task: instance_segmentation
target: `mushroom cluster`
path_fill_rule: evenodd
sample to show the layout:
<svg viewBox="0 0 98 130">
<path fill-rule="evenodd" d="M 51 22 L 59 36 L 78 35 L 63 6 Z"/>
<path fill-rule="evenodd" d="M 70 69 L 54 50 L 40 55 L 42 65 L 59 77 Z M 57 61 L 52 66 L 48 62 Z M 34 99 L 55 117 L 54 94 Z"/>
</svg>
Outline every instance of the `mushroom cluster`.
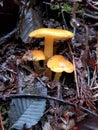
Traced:
<svg viewBox="0 0 98 130">
<path fill-rule="evenodd" d="M 51 71 L 58 73 L 62 74 L 60 73 L 64 71 L 65 71 L 69 73 L 73 72 L 73 67 L 72 63 L 71 63 L 61 55 L 55 55 L 54 53 L 54 49 L 53 45 L 56 40 L 67 40 L 74 37 L 74 34 L 71 32 L 67 30 L 58 29 L 50 28 L 42 28 L 35 30 L 30 33 L 29 36 L 30 37 L 40 38 L 44 38 L 44 52 L 43 52 L 40 50 L 34 50 L 29 52 L 29 59 L 26 53 L 23 57 L 23 59 L 31 60 L 30 59 L 34 61 L 41 60 L 45 60 L 45 63 L 47 63 L 47 71 L 46 71 L 49 77 L 50 80 L 52 76 L 52 72 Z M 41 54 L 43 55 L 41 59 L 39 58 L 38 58 Z M 59 79 L 57 78 L 56 77 L 55 75 L 55 78 L 56 79 Z"/>
</svg>

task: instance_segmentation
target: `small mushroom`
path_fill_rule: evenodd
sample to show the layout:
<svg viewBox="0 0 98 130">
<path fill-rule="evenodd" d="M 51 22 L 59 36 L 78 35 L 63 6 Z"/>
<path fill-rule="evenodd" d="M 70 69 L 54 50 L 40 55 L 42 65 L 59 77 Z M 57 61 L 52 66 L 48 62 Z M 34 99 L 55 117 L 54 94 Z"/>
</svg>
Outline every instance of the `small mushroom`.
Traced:
<svg viewBox="0 0 98 130">
<path fill-rule="evenodd" d="M 55 72 L 55 78 L 53 79 L 58 80 L 59 80 L 60 76 L 61 76 L 62 72 L 72 73 L 74 70 L 73 64 L 64 57 L 65 56 L 59 55 L 55 55 L 53 56 L 49 59 L 47 63 L 47 67 L 50 68 L 51 71 Z"/>
<path fill-rule="evenodd" d="M 40 38 L 44 38 L 45 39 L 44 46 L 44 52 L 46 59 L 49 59 L 52 55 L 53 57 L 53 47 L 54 41 L 59 40 L 66 40 L 71 38 L 75 35 L 73 33 L 67 30 L 58 29 L 48 28 L 42 28 L 35 30 L 30 33 L 29 36 L 31 37 Z"/>
<path fill-rule="evenodd" d="M 34 63 L 34 68 L 36 68 L 36 70 L 34 71 L 38 72 L 40 71 L 37 71 L 40 66 L 39 67 L 39 62 L 43 60 L 45 60 L 45 56 L 43 52 L 44 51 L 38 50 L 29 50 L 23 55 L 22 60 L 27 61 L 34 61 L 35 65 Z"/>
<path fill-rule="evenodd" d="M 26 60 L 31 61 L 36 61 L 45 60 L 45 56 L 43 52 L 44 51 L 38 50 L 29 50 L 23 55 L 22 59 L 28 61 Z"/>
</svg>

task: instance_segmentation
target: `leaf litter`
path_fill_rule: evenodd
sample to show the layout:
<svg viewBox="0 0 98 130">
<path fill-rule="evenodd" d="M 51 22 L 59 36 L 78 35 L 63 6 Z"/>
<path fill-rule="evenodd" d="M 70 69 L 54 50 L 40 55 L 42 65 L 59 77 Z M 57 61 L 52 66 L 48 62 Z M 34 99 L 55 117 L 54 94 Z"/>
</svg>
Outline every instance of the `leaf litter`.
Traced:
<svg viewBox="0 0 98 130">
<path fill-rule="evenodd" d="M 93 4 L 91 0 L 85 7 L 84 4 L 79 1 L 80 7 L 78 8 L 83 8 L 86 13 L 84 19 L 82 19 L 81 12 L 79 16 L 77 11 L 77 17 L 79 20 L 80 27 L 74 27 L 75 31 L 75 36 L 73 40 L 65 43 L 65 41 L 61 41 L 60 40 L 61 44 L 57 46 L 56 54 L 61 54 L 66 57 L 73 62 L 74 66 L 74 73 L 71 74 L 63 73 L 62 74 L 59 81 L 49 81 L 49 78 L 47 77 L 45 67 L 40 67 L 42 73 L 38 74 L 34 72 L 34 65 L 33 61 L 27 61 L 23 62 L 21 59 L 24 53 L 29 50 L 34 49 L 43 49 L 43 39 L 31 39 L 34 45 L 28 43 L 24 43 L 19 40 L 15 39 L 8 40 L 1 45 L 0 52 L 1 56 L 0 61 L 1 62 L 0 69 L 0 88 L 1 112 L 3 118 L 4 124 L 5 129 L 7 129 L 5 118 L 10 118 L 9 129 L 15 128 L 21 130 L 29 129 L 40 130 L 40 129 L 45 130 L 72 130 L 76 129 L 82 130 L 97 129 L 98 111 L 97 105 L 98 99 L 98 86 L 97 82 L 98 78 L 97 70 L 98 66 L 97 67 L 98 58 L 97 54 L 98 49 L 97 45 L 98 43 L 97 25 L 98 19 L 95 20 L 96 16 L 92 19 L 92 11 L 85 8 L 90 6 L 94 12 L 95 16 L 97 14 L 95 7 L 97 5 L 91 6 Z M 44 18 L 43 24 L 45 27 L 49 27 L 62 28 L 62 26 L 66 28 L 65 24 L 60 22 L 58 19 L 53 18 L 52 12 L 54 13 L 54 11 L 46 12 L 50 15 L 47 20 L 45 12 L 43 10 L 43 20 Z M 10 108 L 5 110 L 3 113 L 3 107 L 7 107 L 8 103 Z M 6 113 L 9 113 L 9 117 L 6 117 Z M 71 29 L 69 25 L 67 22 L 67 27 Z M 88 23 L 88 16 L 91 19 Z M 29 95 L 34 96 L 36 97 L 29 97 Z M 87 15 L 88 12 L 91 15 Z M 30 26 L 26 28 L 30 29 Z M 49 100 L 49 96 L 51 97 Z M 60 14 L 61 12 L 57 13 Z"/>
</svg>

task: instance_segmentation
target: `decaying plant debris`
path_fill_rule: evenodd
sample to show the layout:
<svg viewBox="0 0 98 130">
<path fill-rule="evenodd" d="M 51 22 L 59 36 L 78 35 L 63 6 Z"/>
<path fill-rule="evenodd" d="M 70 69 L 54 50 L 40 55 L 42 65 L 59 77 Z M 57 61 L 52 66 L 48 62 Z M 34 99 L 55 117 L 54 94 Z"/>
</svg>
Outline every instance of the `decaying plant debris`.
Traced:
<svg viewBox="0 0 98 130">
<path fill-rule="evenodd" d="M 40 1 L 42 2 L 36 0 L 32 1 L 23 0 L 19 1 L 15 0 L 15 4 L 19 7 L 19 18 L 16 27 L 10 32 L 0 38 L 0 98 L 0 124 L 1 130 L 15 129 L 30 130 L 87 130 L 91 129 L 94 130 L 98 128 L 98 106 L 97 108 L 98 100 L 98 48 L 98 4 L 97 0 L 84 0 L 62 0 Z M 44 50 L 44 38 L 31 38 L 28 36 L 30 32 L 36 29 L 41 27 L 48 28 L 56 28 L 61 29 L 68 30 L 74 33 L 74 37 L 70 40 L 64 41 L 65 40 L 56 41 L 54 47 L 56 55 L 62 55 L 66 58 L 73 63 L 74 68 L 74 72 L 70 73 L 63 72 L 60 76 L 59 80 L 54 80 L 55 73 L 53 71 L 51 81 L 47 74 L 47 70 L 46 61 L 39 61 L 38 64 L 33 61 L 31 55 L 27 55 L 29 60 L 23 60 L 22 58 L 24 54 L 30 50 Z M 23 126 L 20 127 L 21 121 L 24 121 Z M 31 123 L 28 119 L 32 119 Z M 1 3 L 3 7 L 3 0 Z M 13 115 L 10 114 L 13 112 Z M 38 69 L 37 71 L 34 69 Z"/>
</svg>

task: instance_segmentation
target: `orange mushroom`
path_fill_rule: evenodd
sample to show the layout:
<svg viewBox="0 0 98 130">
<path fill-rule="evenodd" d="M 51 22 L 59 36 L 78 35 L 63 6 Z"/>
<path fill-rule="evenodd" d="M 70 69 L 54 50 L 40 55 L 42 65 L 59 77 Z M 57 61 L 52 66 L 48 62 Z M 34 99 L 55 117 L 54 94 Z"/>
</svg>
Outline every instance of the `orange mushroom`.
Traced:
<svg viewBox="0 0 98 130">
<path fill-rule="evenodd" d="M 58 80 L 59 80 L 60 77 L 62 72 L 72 73 L 74 70 L 73 64 L 64 57 L 65 56 L 59 55 L 55 55 L 53 56 L 49 59 L 47 63 L 47 67 L 50 68 L 51 71 L 55 72 L 55 78 L 53 79 Z"/>
<path fill-rule="evenodd" d="M 38 50 L 29 50 L 23 55 L 22 59 L 26 61 L 36 61 L 45 60 L 45 56 L 43 52 L 44 51 Z"/>
<path fill-rule="evenodd" d="M 35 65 L 34 63 L 34 68 L 36 68 L 36 70 L 34 71 L 39 72 L 39 68 L 38 70 L 39 66 L 39 61 L 44 60 L 45 60 L 45 56 L 43 52 L 44 51 L 38 50 L 29 50 L 23 55 L 22 60 L 27 61 L 34 61 Z"/>
<path fill-rule="evenodd" d="M 46 59 L 51 58 L 49 57 L 53 56 L 53 44 L 55 40 L 66 40 L 71 38 L 75 35 L 73 33 L 67 30 L 58 29 L 48 28 L 42 28 L 32 31 L 29 35 L 30 37 L 41 38 L 45 38 L 44 47 L 44 52 Z"/>
</svg>

